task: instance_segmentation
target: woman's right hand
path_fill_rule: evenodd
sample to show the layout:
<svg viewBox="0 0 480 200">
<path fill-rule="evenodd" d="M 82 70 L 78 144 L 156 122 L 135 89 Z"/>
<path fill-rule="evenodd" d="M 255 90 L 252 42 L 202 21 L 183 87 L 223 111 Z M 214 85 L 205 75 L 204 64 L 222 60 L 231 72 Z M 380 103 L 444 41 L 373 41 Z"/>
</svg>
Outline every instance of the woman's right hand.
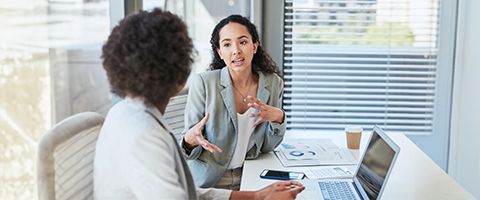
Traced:
<svg viewBox="0 0 480 200">
<path fill-rule="evenodd" d="M 212 153 L 215 152 L 222 152 L 222 150 L 218 147 L 217 146 L 212 144 L 207 140 L 203 137 L 203 133 L 202 132 L 205 125 L 208 121 L 209 117 L 209 113 L 207 113 L 202 120 L 190 129 L 187 132 L 184 137 L 185 142 L 188 148 L 192 149 L 197 146 L 201 144 L 202 148 Z"/>
<path fill-rule="evenodd" d="M 294 181 L 280 181 L 272 184 L 256 192 L 256 197 L 255 199 L 278 200 L 290 200 L 295 199 L 297 195 L 305 189 L 305 188 L 301 183 Z"/>
</svg>

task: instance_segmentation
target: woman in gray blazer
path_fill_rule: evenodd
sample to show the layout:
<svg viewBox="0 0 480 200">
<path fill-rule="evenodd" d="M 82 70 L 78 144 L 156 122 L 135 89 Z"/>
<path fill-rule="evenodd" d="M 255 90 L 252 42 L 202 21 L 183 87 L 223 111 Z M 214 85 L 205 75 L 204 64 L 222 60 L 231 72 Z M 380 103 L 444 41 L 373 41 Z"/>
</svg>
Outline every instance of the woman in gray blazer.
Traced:
<svg viewBox="0 0 480 200">
<path fill-rule="evenodd" d="M 95 199 L 113 199 L 117 200 L 132 199 L 294 199 L 297 194 L 305 188 L 299 183 L 292 181 L 277 182 L 258 191 L 234 191 L 219 189 L 208 189 L 196 188 L 190 172 L 179 146 L 163 116 L 170 98 L 182 89 L 190 72 L 190 66 L 193 61 L 192 56 L 192 42 L 188 35 L 185 23 L 177 16 L 159 9 L 155 9 L 150 12 L 143 11 L 126 17 L 114 28 L 102 50 L 103 64 L 110 82 L 112 92 L 124 99 L 113 106 L 108 113 L 100 133 L 96 146 L 94 166 L 94 193 Z"/>
<path fill-rule="evenodd" d="M 258 157 L 260 153 L 271 151 L 281 143 L 286 129 L 285 114 L 282 109 L 283 81 L 276 66 L 270 57 L 260 46 L 259 38 L 256 28 L 247 18 L 237 15 L 231 15 L 218 23 L 214 29 L 210 40 L 214 57 L 210 67 L 210 71 L 194 76 L 191 82 L 185 112 L 185 126 L 184 137 L 180 141 L 196 183 L 201 187 L 213 187 L 239 190 L 243 163 L 245 159 L 253 159 Z M 206 121 L 205 125 L 198 122 Z"/>
</svg>

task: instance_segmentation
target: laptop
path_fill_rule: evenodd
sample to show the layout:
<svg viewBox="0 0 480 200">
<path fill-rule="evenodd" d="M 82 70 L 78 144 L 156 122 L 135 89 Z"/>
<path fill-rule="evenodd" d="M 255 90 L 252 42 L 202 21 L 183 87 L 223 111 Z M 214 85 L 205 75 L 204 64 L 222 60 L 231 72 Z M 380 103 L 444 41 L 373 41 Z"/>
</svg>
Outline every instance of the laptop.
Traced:
<svg viewBox="0 0 480 200">
<path fill-rule="evenodd" d="M 382 129 L 377 126 L 375 126 L 369 140 L 367 148 L 361 157 L 360 162 L 352 179 L 333 179 L 311 180 L 306 180 L 302 182 L 305 186 L 305 190 L 297 196 L 297 199 L 323 199 L 327 200 L 342 199 L 380 199 L 381 196 L 400 150 L 398 146 L 386 135 Z"/>
</svg>

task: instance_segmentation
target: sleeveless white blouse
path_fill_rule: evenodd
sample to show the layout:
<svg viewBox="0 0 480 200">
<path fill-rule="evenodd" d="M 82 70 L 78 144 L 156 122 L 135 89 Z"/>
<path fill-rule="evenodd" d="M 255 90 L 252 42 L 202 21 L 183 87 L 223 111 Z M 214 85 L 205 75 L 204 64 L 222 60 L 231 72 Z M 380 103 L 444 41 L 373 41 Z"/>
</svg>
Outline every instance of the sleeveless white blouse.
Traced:
<svg viewBox="0 0 480 200">
<path fill-rule="evenodd" d="M 241 114 L 237 113 L 238 131 L 236 136 L 237 140 L 236 146 L 234 151 L 232 159 L 227 169 L 234 169 L 240 167 L 242 167 L 245 159 L 246 154 L 249 149 L 253 147 L 254 143 L 254 139 L 252 135 L 254 128 L 253 124 L 257 118 L 250 117 L 251 114 L 255 112 L 254 108 L 250 107 L 245 113 Z"/>
</svg>

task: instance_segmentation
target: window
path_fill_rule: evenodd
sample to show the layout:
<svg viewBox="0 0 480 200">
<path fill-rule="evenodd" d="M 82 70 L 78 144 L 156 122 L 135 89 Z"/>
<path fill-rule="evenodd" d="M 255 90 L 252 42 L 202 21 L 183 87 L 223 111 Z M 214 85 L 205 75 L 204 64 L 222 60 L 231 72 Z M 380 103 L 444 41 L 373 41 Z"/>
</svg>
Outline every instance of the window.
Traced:
<svg viewBox="0 0 480 200">
<path fill-rule="evenodd" d="M 70 115 L 88 110 L 104 113 L 110 104 L 108 97 L 108 87 L 100 59 L 100 47 L 107 38 L 109 30 L 108 0 L 55 0 L 45 1 L 16 0 L 14 1 L 2 1 L 0 8 L 0 185 L 0 199 L 37 199 L 35 174 L 36 149 L 39 139 L 52 125 Z"/>
<path fill-rule="evenodd" d="M 424 135 L 431 134 L 434 126 L 438 73 L 439 1 L 389 0 L 286 0 L 284 16 L 284 64 L 285 84 L 284 107 L 286 111 L 289 130 L 342 130 L 348 124 L 360 125 L 370 130 L 376 124 L 390 131 Z"/>
<path fill-rule="evenodd" d="M 239 14 L 243 16 L 249 17 L 251 1 L 227 0 L 185 1 L 175 1 L 147 0 L 143 0 L 143 9 L 151 9 L 155 7 L 165 7 L 171 12 L 183 17 L 189 29 L 189 33 L 193 41 L 197 53 L 195 57 L 195 61 L 192 67 L 192 74 L 206 71 L 212 59 L 210 42 L 211 34 L 215 25 L 222 19 L 232 14 Z"/>
</svg>

